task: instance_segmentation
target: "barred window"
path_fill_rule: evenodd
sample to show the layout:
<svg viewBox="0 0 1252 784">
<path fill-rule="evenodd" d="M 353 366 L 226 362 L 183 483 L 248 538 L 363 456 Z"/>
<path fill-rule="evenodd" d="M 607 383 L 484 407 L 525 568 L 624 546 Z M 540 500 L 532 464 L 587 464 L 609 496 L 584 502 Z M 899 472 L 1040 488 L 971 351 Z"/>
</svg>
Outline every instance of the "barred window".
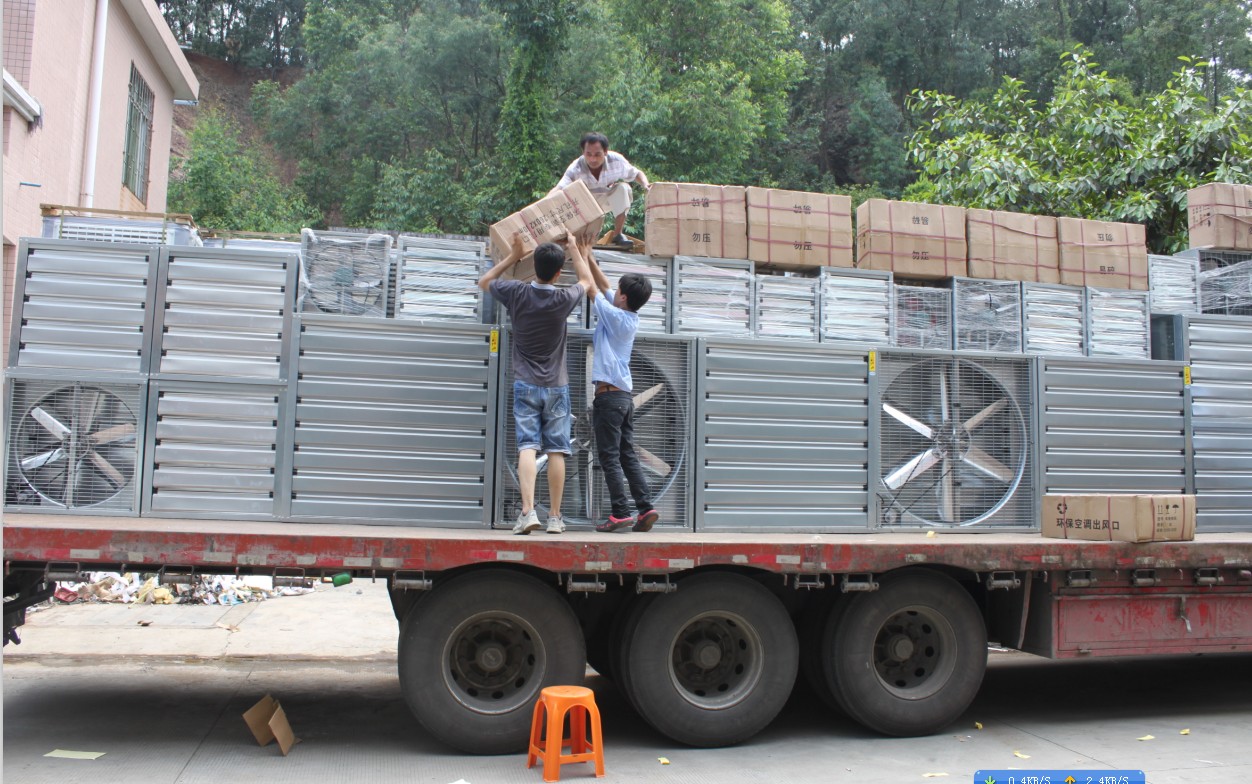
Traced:
<svg viewBox="0 0 1252 784">
<path fill-rule="evenodd" d="M 129 90 L 129 104 L 123 164 L 123 184 L 142 202 L 146 204 L 154 106 L 154 94 L 132 63 Z"/>
</svg>

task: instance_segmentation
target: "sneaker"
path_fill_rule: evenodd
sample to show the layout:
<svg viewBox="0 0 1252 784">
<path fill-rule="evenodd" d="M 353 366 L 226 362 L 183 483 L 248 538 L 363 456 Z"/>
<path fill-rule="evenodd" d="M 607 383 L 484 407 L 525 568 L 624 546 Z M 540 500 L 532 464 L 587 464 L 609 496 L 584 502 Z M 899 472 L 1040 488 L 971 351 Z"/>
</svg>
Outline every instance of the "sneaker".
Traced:
<svg viewBox="0 0 1252 784">
<path fill-rule="evenodd" d="M 650 509 L 640 515 L 633 526 L 632 530 L 636 532 L 646 532 L 651 530 L 651 529 L 659 519 L 660 515 L 655 509 Z"/>
<path fill-rule="evenodd" d="M 630 239 L 624 234 L 618 234 L 610 243 L 625 249 L 633 249 L 634 245 L 634 241 Z"/>
<path fill-rule="evenodd" d="M 536 512 L 532 509 L 530 512 L 520 514 L 511 532 L 516 535 L 526 535 L 541 528 L 542 526 L 539 520 Z"/>
<path fill-rule="evenodd" d="M 634 516 L 616 517 L 611 514 L 606 521 L 596 525 L 595 530 L 599 532 L 605 532 L 607 533 L 616 532 L 636 523 Z"/>
<path fill-rule="evenodd" d="M 560 517 L 552 516 L 547 519 L 546 533 L 551 534 L 560 534 L 565 532 L 566 528 L 565 524 Z"/>
</svg>

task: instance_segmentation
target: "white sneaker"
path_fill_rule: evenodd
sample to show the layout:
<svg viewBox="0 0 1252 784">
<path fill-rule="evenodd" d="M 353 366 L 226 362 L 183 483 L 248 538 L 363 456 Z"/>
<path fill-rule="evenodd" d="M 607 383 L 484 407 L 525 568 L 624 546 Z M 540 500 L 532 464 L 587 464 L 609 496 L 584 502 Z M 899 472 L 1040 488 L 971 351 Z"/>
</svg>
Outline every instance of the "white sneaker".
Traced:
<svg viewBox="0 0 1252 784">
<path fill-rule="evenodd" d="M 526 535 L 534 531 L 539 530 L 542 526 L 538 518 L 536 511 L 532 509 L 530 512 L 520 514 L 511 532 L 516 535 Z"/>
<path fill-rule="evenodd" d="M 565 524 L 561 518 L 553 516 L 548 518 L 547 522 L 546 531 L 549 534 L 560 534 L 565 532 L 566 528 Z"/>
</svg>

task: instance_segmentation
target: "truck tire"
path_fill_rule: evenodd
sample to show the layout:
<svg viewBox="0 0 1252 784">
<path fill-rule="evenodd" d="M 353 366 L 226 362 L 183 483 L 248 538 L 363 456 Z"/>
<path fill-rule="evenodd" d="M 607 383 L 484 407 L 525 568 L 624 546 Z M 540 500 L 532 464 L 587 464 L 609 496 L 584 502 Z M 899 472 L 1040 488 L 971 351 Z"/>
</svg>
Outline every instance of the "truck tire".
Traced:
<svg viewBox="0 0 1252 784">
<path fill-rule="evenodd" d="M 641 716 L 660 732 L 677 741 L 700 747 L 726 746 L 746 740 L 768 725 L 784 706 L 795 680 L 798 666 L 798 645 L 794 626 L 781 602 L 758 582 L 737 574 L 703 574 L 682 580 L 675 594 L 657 596 L 644 610 L 626 638 L 626 658 L 621 664 L 630 695 Z"/>
<path fill-rule="evenodd" d="M 640 619 L 650 604 L 657 598 L 657 594 L 634 594 L 627 597 L 615 619 L 612 628 L 610 647 L 610 667 L 613 679 L 619 690 L 634 709 L 638 712 L 638 708 L 630 686 L 629 673 L 624 663 L 629 660 L 629 642 Z"/>
<path fill-rule="evenodd" d="M 437 586 L 408 612 L 401 625 L 398 654 L 398 668 L 401 687 L 410 710 L 431 735 L 464 752 L 482 754 L 514 753 L 526 750 L 532 711 L 543 686 L 581 684 L 585 673 L 585 652 L 581 631 L 573 611 L 556 591 L 532 577 L 504 570 L 492 570 L 461 575 Z"/>
<path fill-rule="evenodd" d="M 824 669 L 824 640 L 828 626 L 836 624 L 850 597 L 833 587 L 821 591 L 809 598 L 797 621 L 797 631 L 800 648 L 800 670 L 803 677 L 797 680 L 797 689 L 807 688 L 819 698 L 823 704 L 836 713 L 846 713 L 838 703 Z"/>
<path fill-rule="evenodd" d="M 967 591 L 953 579 L 938 573 L 918 570 L 885 575 L 877 592 L 854 595 L 840 614 L 826 625 L 822 643 L 823 669 L 828 689 L 848 715 L 867 727 L 887 735 L 912 736 L 931 734 L 951 724 L 966 710 L 978 691 L 986 668 L 986 631 L 979 609 Z"/>
</svg>

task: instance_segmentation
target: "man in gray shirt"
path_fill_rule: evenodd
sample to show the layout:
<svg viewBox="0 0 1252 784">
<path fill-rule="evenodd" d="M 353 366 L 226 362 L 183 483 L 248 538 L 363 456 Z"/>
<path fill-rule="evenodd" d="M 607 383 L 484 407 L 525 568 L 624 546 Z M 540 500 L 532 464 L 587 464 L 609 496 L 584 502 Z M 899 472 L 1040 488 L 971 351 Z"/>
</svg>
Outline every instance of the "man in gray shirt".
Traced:
<svg viewBox="0 0 1252 784">
<path fill-rule="evenodd" d="M 566 320 L 582 298 L 594 288 L 589 266 L 573 238 L 566 238 L 566 249 L 554 243 L 539 244 L 534 253 L 535 282 L 499 279 L 525 255 L 519 234 L 514 237 L 509 255 L 479 278 L 479 287 L 489 291 L 509 312 L 513 327 L 511 358 L 514 370 L 513 411 L 518 451 L 518 480 L 523 506 L 512 533 L 525 535 L 542 527 L 535 509 L 535 483 L 538 471 L 536 458 L 541 449 L 548 457 L 547 467 L 550 504 L 547 533 L 560 534 L 566 529 L 560 513 L 565 475 L 565 456 L 571 454 L 570 437 L 571 413 L 566 364 Z M 579 283 L 564 289 L 553 285 L 562 269 L 568 249 Z"/>
</svg>

